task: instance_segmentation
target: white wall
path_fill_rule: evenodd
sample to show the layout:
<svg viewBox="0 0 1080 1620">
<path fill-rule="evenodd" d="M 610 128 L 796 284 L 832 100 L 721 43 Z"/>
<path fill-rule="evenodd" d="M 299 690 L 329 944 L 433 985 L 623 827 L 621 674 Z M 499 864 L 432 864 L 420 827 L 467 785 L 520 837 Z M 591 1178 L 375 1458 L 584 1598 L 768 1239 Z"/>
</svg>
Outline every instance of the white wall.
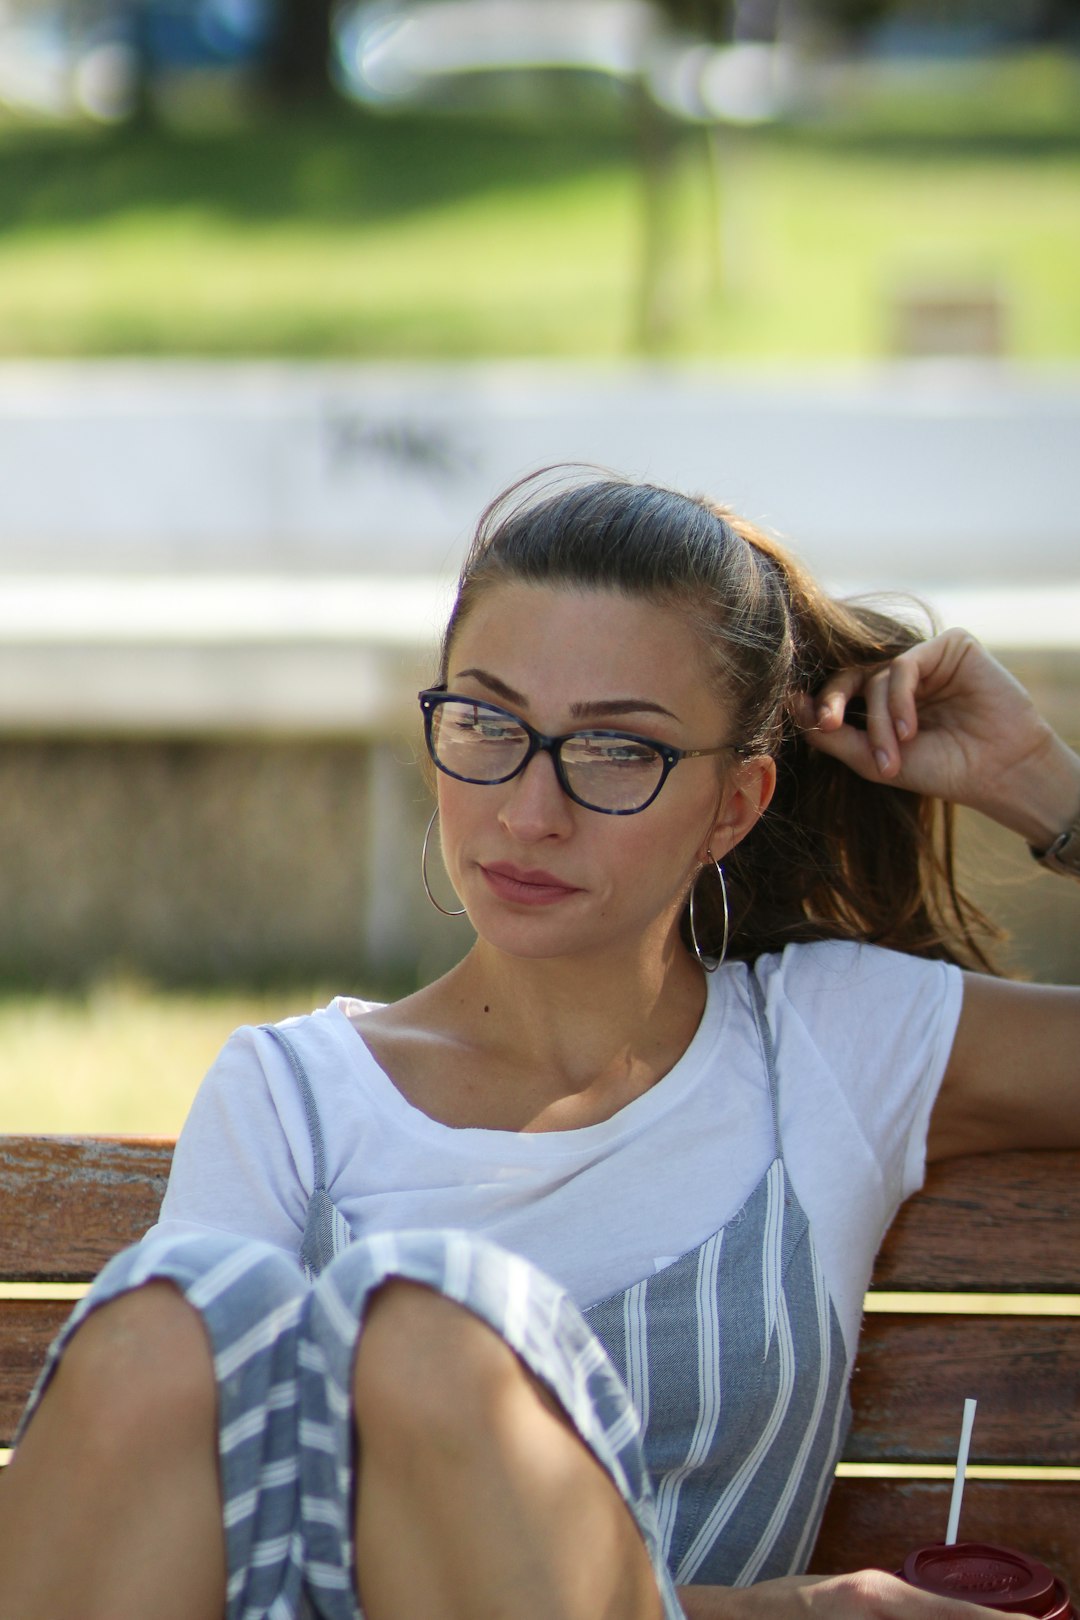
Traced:
<svg viewBox="0 0 1080 1620">
<path fill-rule="evenodd" d="M 997 363 L 922 362 L 793 374 L 717 368 L 524 364 L 449 366 L 311 366 L 106 362 L 0 365 L 0 569 L 345 570 L 357 573 L 452 573 L 477 513 L 505 483 L 541 464 L 583 459 L 714 495 L 784 533 L 822 574 L 863 582 L 1046 580 L 1080 576 L 1080 507 L 1075 470 L 1080 443 L 1080 371 L 1066 368 L 1027 371 Z"/>
</svg>

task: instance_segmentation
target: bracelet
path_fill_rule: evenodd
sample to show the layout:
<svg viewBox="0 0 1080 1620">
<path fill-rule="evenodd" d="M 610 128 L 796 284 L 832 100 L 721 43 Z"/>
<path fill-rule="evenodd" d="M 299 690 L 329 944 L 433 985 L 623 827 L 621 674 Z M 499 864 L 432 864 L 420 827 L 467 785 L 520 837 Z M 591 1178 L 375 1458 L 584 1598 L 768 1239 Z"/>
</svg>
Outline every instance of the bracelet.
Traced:
<svg viewBox="0 0 1080 1620">
<path fill-rule="evenodd" d="M 1045 849 L 1040 851 L 1029 845 L 1032 855 L 1038 862 L 1053 872 L 1080 879 L 1080 813 L 1069 826 Z"/>
</svg>

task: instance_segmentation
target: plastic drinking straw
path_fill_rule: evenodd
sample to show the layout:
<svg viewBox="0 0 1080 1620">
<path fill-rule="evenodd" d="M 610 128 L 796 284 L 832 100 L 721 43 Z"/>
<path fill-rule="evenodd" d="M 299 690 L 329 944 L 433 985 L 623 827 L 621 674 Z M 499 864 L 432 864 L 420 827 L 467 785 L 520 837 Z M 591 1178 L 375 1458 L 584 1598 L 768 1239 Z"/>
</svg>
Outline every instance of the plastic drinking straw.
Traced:
<svg viewBox="0 0 1080 1620">
<path fill-rule="evenodd" d="M 975 1398 L 965 1398 L 961 1434 L 959 1445 L 945 1545 L 956 1545 L 967 1463 L 977 1402 Z"/>
</svg>

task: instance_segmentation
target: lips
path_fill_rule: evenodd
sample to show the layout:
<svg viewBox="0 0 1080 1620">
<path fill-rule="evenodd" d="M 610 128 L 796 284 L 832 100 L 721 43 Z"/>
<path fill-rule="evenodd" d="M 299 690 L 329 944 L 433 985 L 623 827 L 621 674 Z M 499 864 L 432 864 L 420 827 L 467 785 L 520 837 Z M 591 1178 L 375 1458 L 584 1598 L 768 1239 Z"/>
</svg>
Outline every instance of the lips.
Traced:
<svg viewBox="0 0 1080 1620">
<path fill-rule="evenodd" d="M 480 869 L 489 886 L 500 898 L 523 905 L 545 905 L 555 903 L 581 891 L 576 887 L 541 869 L 523 869 L 506 862 L 481 863 Z"/>
</svg>

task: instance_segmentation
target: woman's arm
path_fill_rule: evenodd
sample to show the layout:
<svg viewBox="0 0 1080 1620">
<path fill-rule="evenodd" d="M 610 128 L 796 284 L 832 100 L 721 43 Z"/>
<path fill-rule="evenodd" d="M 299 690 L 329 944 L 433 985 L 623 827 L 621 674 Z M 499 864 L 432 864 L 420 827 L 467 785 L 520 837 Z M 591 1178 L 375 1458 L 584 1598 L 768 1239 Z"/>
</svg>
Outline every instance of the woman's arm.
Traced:
<svg viewBox="0 0 1080 1620">
<path fill-rule="evenodd" d="M 968 633 L 951 629 L 877 669 L 841 671 L 815 698 L 802 698 L 798 715 L 810 744 L 837 758 L 868 779 L 969 806 L 1023 836 L 1036 852 L 1045 850 L 1076 821 L 1080 810 L 1080 759 L 1039 715 L 1025 689 Z M 997 981 L 971 974 L 965 976 L 964 1004 L 950 1060 L 931 1123 L 928 1152 L 931 1159 L 1008 1147 L 1080 1146 L 1080 990 Z M 866 729 L 847 721 L 847 703 L 857 695 L 865 702 Z"/>
<path fill-rule="evenodd" d="M 1034 985 L 966 974 L 962 1011 L 946 1071 L 931 1118 L 926 1154 L 931 1161 L 963 1154 L 1017 1148 L 1080 1148 L 1080 989 Z"/>
<path fill-rule="evenodd" d="M 919 1590 L 880 1570 L 865 1570 L 835 1577 L 795 1576 L 768 1580 L 740 1589 L 712 1586 L 690 1586 L 677 1588 L 687 1620 L 988 1620 L 988 1609 Z"/>
</svg>

